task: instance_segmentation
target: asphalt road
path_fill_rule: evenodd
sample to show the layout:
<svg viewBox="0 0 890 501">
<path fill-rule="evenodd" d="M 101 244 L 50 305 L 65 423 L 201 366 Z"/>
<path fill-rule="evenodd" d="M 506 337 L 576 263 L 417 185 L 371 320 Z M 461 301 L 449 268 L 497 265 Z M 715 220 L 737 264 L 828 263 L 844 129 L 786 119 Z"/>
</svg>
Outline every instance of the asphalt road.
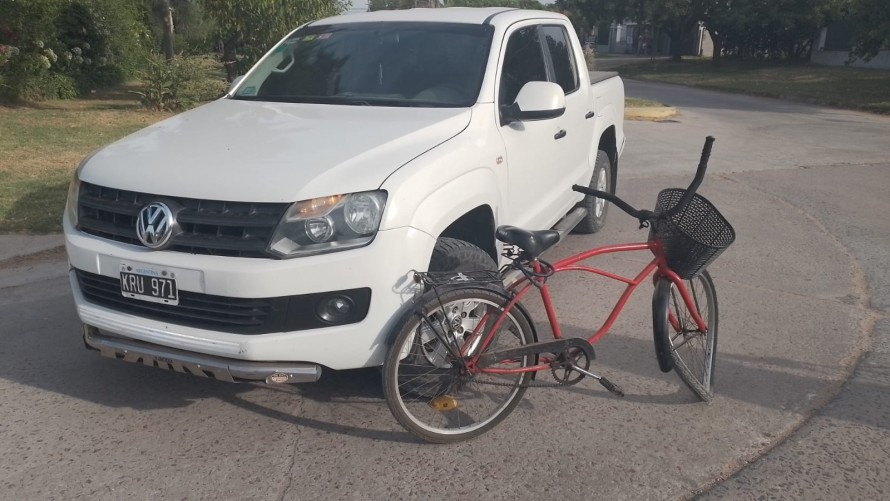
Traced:
<svg viewBox="0 0 890 501">
<path fill-rule="evenodd" d="M 656 99 L 682 109 L 670 122 L 628 122 L 628 147 L 620 165 L 619 193 L 637 205 L 650 206 L 661 187 L 686 185 L 692 174 L 705 134 L 717 136 L 710 173 L 701 190 L 735 225 L 739 240 L 711 267 L 721 307 L 716 399 L 710 406 L 699 403 L 674 374 L 661 374 L 653 357 L 648 291 L 639 291 L 609 335 L 598 346 L 595 368 L 625 388 L 623 400 L 588 382 L 567 390 L 530 390 L 520 407 L 495 430 L 471 442 L 442 446 L 418 443 L 398 426 L 383 403 L 378 371 L 328 372 L 319 383 L 294 387 L 231 385 L 103 359 L 83 349 L 62 261 L 37 262 L 0 270 L 0 499 L 457 499 L 685 499 L 703 492 L 715 498 L 882 499 L 888 490 L 890 349 L 888 341 L 890 209 L 890 118 L 668 86 L 627 82 L 628 96 Z M 590 331 L 616 298 L 616 287 L 569 277 L 553 281 L 565 331 L 579 336 Z M 550 258 L 594 245 L 646 238 L 631 219 L 613 208 L 607 228 L 596 236 L 571 236 Z M 646 258 L 604 258 L 603 265 L 629 273 Z"/>
</svg>

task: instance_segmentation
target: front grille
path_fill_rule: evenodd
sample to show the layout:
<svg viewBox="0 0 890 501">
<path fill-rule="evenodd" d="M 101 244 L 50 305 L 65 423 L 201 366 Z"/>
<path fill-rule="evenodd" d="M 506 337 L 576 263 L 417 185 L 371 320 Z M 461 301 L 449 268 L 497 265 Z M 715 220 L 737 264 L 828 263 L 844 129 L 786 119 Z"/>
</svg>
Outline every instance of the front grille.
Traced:
<svg viewBox="0 0 890 501">
<path fill-rule="evenodd" d="M 175 218 L 182 232 L 173 237 L 171 246 L 166 250 L 196 254 L 258 258 L 274 258 L 265 252 L 272 234 L 288 206 L 286 203 L 258 203 L 217 201 L 165 196 L 108 188 L 84 182 L 81 186 L 78 202 L 78 229 L 86 233 L 128 244 L 142 246 L 136 234 L 137 216 L 142 207 L 152 202 L 163 201 L 178 208 Z"/>
<path fill-rule="evenodd" d="M 120 280 L 75 269 L 75 273 L 82 293 L 87 301 L 117 311 L 155 320 L 167 321 L 179 325 L 238 334 L 258 334 L 293 331 L 357 323 L 366 317 L 370 304 L 371 291 L 367 288 L 268 298 L 240 298 L 212 295 L 179 290 L 179 305 L 161 304 L 125 297 L 121 293 Z M 335 324 L 320 319 L 315 313 L 320 302 L 326 298 L 337 295 L 348 296 L 353 300 L 356 309 L 349 317 Z"/>
</svg>

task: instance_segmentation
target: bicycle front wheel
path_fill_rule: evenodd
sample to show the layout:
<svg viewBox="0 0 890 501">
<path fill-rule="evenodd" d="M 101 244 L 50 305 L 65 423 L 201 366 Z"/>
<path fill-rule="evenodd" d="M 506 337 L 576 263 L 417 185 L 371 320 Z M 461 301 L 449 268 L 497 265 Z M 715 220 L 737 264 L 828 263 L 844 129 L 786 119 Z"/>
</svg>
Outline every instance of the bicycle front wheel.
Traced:
<svg viewBox="0 0 890 501">
<path fill-rule="evenodd" d="M 712 400 L 714 384 L 718 326 L 718 307 L 714 285 L 707 271 L 703 271 L 695 277 L 685 281 L 685 286 L 696 309 L 708 328 L 707 332 L 701 332 L 693 319 L 689 308 L 676 287 L 670 280 L 661 279 L 656 287 L 654 305 L 658 304 L 663 305 L 654 317 L 656 336 L 663 336 L 662 345 L 669 348 L 674 369 L 680 378 L 701 400 L 708 402 Z"/>
<path fill-rule="evenodd" d="M 507 417 L 521 400 L 531 376 L 529 372 L 506 375 L 468 374 L 462 360 L 457 360 L 445 343 L 463 347 L 465 359 L 478 353 L 485 338 L 505 309 L 509 299 L 493 291 L 481 288 L 462 288 L 438 294 L 433 290 L 420 297 L 421 307 L 407 315 L 397 326 L 394 341 L 388 352 L 383 369 L 383 382 L 386 401 L 394 417 L 408 431 L 419 438 L 433 443 L 450 443 L 475 437 L 491 429 Z M 517 307 L 508 311 L 484 352 L 489 353 L 517 347 L 534 342 L 534 333 L 525 313 Z M 500 369 L 514 369 L 532 366 L 536 357 L 528 355 L 500 362 L 494 366 Z M 473 337 L 474 330 L 481 335 Z"/>
</svg>

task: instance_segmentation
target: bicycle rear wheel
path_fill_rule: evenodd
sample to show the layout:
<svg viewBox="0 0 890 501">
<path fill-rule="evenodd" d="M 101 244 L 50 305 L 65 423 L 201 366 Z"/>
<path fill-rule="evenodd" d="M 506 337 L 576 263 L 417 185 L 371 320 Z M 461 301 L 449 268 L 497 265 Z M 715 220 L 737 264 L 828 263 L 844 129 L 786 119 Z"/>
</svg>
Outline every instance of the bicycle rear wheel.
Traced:
<svg viewBox="0 0 890 501">
<path fill-rule="evenodd" d="M 685 281 L 685 286 L 699 315 L 708 326 L 708 332 L 700 332 L 685 302 L 676 287 L 670 280 L 662 279 L 657 283 L 653 305 L 659 310 L 654 312 L 656 338 L 661 337 L 662 346 L 669 347 L 673 367 L 680 378 L 701 400 L 708 402 L 712 400 L 715 375 L 715 367 L 717 348 L 718 316 L 718 307 L 714 285 L 707 271 L 703 271 L 696 276 Z"/>
<path fill-rule="evenodd" d="M 465 373 L 463 362 L 455 359 L 443 343 L 452 338 L 457 346 L 468 346 L 469 356 L 476 354 L 482 344 L 479 338 L 471 339 L 473 330 L 482 322 L 481 338 L 487 334 L 508 303 L 507 298 L 491 290 L 480 288 L 461 288 L 436 295 L 435 291 L 426 292 L 420 299 L 421 309 L 413 311 L 397 324 L 394 341 L 387 354 L 383 369 L 384 392 L 389 409 L 400 424 L 412 434 L 426 441 L 437 443 L 450 443 L 475 437 L 491 429 L 510 414 L 524 395 L 531 373 L 504 375 L 485 374 L 475 375 Z M 534 332 L 524 312 L 518 308 L 511 308 L 484 351 L 488 353 L 517 347 L 534 342 Z M 497 368 L 521 368 L 533 365 L 536 357 L 528 355 L 496 364 Z"/>
</svg>

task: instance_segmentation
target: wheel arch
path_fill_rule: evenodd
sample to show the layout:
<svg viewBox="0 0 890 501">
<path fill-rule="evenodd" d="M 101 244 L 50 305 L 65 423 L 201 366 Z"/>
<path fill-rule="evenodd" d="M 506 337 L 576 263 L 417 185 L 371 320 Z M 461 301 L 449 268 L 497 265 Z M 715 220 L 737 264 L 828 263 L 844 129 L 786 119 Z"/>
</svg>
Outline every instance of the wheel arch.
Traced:
<svg viewBox="0 0 890 501">
<path fill-rule="evenodd" d="M 459 217 L 442 231 L 437 238 L 446 237 L 458 239 L 471 243 L 485 251 L 497 264 L 498 258 L 495 237 L 495 216 L 491 206 L 484 204 L 474 208 Z"/>
</svg>

